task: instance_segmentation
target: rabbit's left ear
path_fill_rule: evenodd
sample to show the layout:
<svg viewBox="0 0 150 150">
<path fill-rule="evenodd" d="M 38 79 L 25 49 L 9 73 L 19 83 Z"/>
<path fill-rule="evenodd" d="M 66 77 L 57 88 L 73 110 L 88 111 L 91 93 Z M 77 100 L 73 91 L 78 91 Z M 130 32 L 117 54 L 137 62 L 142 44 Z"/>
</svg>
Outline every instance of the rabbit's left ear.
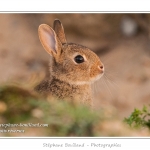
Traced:
<svg viewBox="0 0 150 150">
<path fill-rule="evenodd" d="M 62 44 L 67 43 L 65 36 L 64 29 L 62 23 L 61 24 L 60 20 L 57 19 L 54 21 L 53 28 L 57 36 Z"/>
<path fill-rule="evenodd" d="M 38 29 L 38 32 L 41 43 L 46 51 L 55 58 L 60 55 L 61 51 L 61 49 L 62 45 L 55 32 L 51 27 L 45 24 L 41 24 Z"/>
</svg>

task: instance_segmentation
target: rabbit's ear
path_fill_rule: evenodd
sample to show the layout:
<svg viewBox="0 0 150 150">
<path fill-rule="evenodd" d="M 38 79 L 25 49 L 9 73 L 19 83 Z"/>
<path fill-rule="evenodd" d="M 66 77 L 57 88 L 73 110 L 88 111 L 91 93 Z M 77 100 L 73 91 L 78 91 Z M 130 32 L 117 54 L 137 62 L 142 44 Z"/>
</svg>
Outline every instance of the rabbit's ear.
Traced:
<svg viewBox="0 0 150 150">
<path fill-rule="evenodd" d="M 67 43 L 65 36 L 64 29 L 62 23 L 61 24 L 60 20 L 57 19 L 54 21 L 53 28 L 55 31 L 59 39 L 62 44 L 65 43 Z"/>
<path fill-rule="evenodd" d="M 41 24 L 38 29 L 39 38 L 41 42 L 41 43 L 46 51 L 51 55 L 54 56 L 60 54 L 61 50 L 61 46 L 62 46 L 54 30 L 49 26 L 45 24 Z"/>
</svg>

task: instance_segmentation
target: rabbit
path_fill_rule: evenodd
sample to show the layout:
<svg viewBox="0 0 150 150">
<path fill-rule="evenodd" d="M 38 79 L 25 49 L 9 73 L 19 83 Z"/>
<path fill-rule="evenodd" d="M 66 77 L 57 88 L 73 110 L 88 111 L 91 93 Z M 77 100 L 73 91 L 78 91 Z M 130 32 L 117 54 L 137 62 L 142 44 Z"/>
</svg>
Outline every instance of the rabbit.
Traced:
<svg viewBox="0 0 150 150">
<path fill-rule="evenodd" d="M 92 106 L 93 102 L 92 87 L 91 88 L 92 83 L 101 78 L 104 73 L 104 66 L 103 64 L 97 55 L 88 48 L 84 46 L 78 44 L 72 43 L 67 43 L 62 23 L 57 19 L 55 19 L 53 25 L 53 30 L 49 25 L 45 24 L 41 24 L 38 29 L 39 38 L 41 43 L 43 47 L 50 56 L 50 75 L 49 79 L 44 81 L 38 85 L 37 85 L 35 89 L 40 93 L 46 93 L 49 95 L 56 97 L 57 99 L 64 100 L 68 100 L 74 102 L 75 102 L 88 106 Z"/>
</svg>

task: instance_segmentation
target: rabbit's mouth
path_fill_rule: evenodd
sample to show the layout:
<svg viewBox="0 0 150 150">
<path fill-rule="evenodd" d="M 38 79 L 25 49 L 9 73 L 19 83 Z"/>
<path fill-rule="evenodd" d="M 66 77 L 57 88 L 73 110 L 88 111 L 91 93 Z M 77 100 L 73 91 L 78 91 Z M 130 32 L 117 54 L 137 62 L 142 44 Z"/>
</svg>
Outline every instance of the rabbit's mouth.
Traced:
<svg viewBox="0 0 150 150">
<path fill-rule="evenodd" d="M 103 76 L 104 72 L 100 74 L 99 74 L 95 77 L 91 78 L 91 82 L 94 82 L 98 80 Z"/>
</svg>

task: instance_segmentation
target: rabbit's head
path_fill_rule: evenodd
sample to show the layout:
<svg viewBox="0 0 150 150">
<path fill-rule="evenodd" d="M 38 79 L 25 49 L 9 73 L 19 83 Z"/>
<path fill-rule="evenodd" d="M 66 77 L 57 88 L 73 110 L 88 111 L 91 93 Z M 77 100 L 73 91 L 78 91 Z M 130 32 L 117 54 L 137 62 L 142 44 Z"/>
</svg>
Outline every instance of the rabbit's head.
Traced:
<svg viewBox="0 0 150 150">
<path fill-rule="evenodd" d="M 53 29 L 49 26 L 45 24 L 41 24 L 38 31 L 40 40 L 45 50 L 50 54 L 51 58 L 51 62 L 50 66 L 51 76 L 62 81 L 68 82 L 70 84 L 74 84 L 78 85 L 85 84 L 89 84 L 94 81 L 98 79 L 103 75 L 104 71 L 104 67 L 98 56 L 93 52 L 91 50 L 84 46 L 72 43 L 67 43 L 65 36 L 63 27 L 60 21 L 59 20 L 55 20 Z"/>
</svg>

